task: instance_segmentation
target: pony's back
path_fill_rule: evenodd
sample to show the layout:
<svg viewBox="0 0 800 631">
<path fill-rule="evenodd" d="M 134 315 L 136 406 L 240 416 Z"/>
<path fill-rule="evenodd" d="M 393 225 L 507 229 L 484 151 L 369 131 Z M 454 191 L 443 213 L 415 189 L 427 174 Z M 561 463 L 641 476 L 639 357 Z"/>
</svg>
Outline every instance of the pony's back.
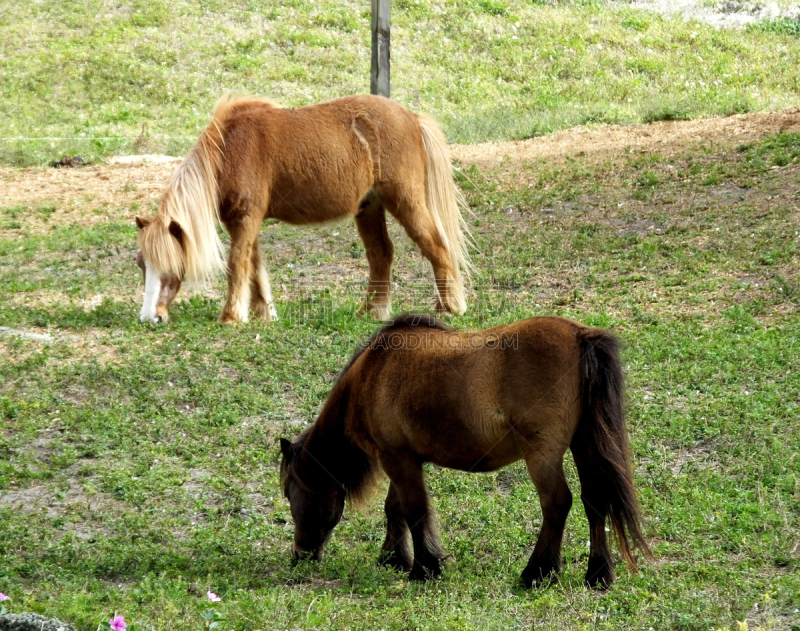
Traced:
<svg viewBox="0 0 800 631">
<path fill-rule="evenodd" d="M 349 381 L 358 385 L 352 401 L 354 422 L 383 449 L 417 449 L 430 461 L 446 467 L 468 470 L 492 470 L 524 457 L 524 440 L 534 439 L 543 430 L 566 448 L 581 416 L 580 379 L 577 368 L 581 352 L 575 335 L 581 326 L 563 318 L 535 318 L 479 332 L 457 332 L 431 318 L 408 315 L 379 330 L 352 360 L 344 372 Z"/>
</svg>

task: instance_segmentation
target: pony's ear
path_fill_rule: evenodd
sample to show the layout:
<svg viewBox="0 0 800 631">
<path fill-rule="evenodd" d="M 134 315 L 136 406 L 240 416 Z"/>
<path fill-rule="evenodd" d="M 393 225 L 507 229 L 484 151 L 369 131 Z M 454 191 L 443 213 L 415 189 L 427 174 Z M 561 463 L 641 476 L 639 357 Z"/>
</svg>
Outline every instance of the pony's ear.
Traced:
<svg viewBox="0 0 800 631">
<path fill-rule="evenodd" d="M 142 218 L 138 216 L 135 217 L 135 222 L 139 230 L 143 229 L 146 226 L 152 221 L 152 219 L 146 218 Z"/>
<path fill-rule="evenodd" d="M 175 221 L 171 221 L 168 229 L 171 235 L 177 240 L 183 250 L 184 247 L 184 235 L 183 230 L 179 224 Z"/>
<path fill-rule="evenodd" d="M 293 447 L 291 442 L 284 438 L 280 438 L 280 444 L 281 450 L 284 457 L 287 461 L 291 461 L 294 455 Z"/>
</svg>

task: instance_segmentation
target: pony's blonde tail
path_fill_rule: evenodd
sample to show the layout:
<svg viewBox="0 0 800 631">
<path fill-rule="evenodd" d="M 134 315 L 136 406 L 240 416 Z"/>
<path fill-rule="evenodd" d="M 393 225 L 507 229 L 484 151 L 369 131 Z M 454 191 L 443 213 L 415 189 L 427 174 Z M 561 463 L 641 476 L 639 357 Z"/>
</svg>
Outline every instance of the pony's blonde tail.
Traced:
<svg viewBox="0 0 800 631">
<path fill-rule="evenodd" d="M 217 232 L 219 209 L 218 175 L 223 155 L 222 123 L 235 100 L 225 95 L 215 106 L 212 120 L 189 153 L 176 170 L 162 196 L 158 216 L 140 232 L 139 244 L 146 261 L 162 276 L 171 274 L 190 281 L 206 281 L 219 271 L 225 268 L 222 243 Z"/>
<path fill-rule="evenodd" d="M 442 300 L 445 304 L 449 303 L 456 307 L 457 313 L 463 313 L 467 310 L 464 289 L 464 278 L 469 279 L 472 268 L 468 253 L 469 229 L 461 213 L 460 207 L 467 207 L 463 195 L 454 182 L 450 153 L 445 137 L 438 125 L 433 119 L 420 115 L 419 123 L 426 155 L 426 202 L 435 224 L 449 252 L 456 277 L 455 286 L 448 288 L 449 300 Z"/>
</svg>

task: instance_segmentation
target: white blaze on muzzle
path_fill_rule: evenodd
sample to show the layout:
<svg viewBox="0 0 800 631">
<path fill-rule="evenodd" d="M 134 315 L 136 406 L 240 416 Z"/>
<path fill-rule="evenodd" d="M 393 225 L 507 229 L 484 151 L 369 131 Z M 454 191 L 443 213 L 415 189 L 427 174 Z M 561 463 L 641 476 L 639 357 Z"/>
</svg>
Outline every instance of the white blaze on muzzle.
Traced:
<svg viewBox="0 0 800 631">
<path fill-rule="evenodd" d="M 143 304 L 140 315 L 141 322 L 148 322 L 157 323 L 161 321 L 160 317 L 156 315 L 156 309 L 161 289 L 161 281 L 157 272 L 145 261 L 145 288 L 143 300 Z"/>
</svg>

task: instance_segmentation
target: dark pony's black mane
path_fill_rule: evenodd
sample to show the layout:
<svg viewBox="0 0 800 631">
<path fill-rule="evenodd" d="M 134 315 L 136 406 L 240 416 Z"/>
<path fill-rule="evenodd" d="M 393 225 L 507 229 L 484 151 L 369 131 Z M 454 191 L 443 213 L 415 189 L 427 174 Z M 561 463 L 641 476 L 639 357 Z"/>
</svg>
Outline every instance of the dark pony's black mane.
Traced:
<svg viewBox="0 0 800 631">
<path fill-rule="evenodd" d="M 398 316 L 384 325 L 370 337 L 368 341 L 358 348 L 352 357 L 339 374 L 339 381 L 344 376 L 363 353 L 372 347 L 373 343 L 387 333 L 410 327 L 425 327 L 447 332 L 453 329 L 431 315 L 411 312 L 407 312 Z"/>
<path fill-rule="evenodd" d="M 328 452 L 337 454 L 333 462 L 328 460 L 329 453 L 318 453 L 313 456 L 313 461 L 318 465 L 326 465 L 317 474 L 324 470 L 325 475 L 330 475 L 330 471 L 335 471 L 337 475 L 336 484 L 345 490 L 348 500 L 358 502 L 363 499 L 379 471 L 379 465 L 366 453 L 337 434 L 327 432 L 322 442 Z M 348 387 L 340 382 L 359 357 L 384 335 L 393 331 L 414 327 L 424 327 L 446 332 L 453 330 L 432 316 L 425 314 L 405 313 L 383 326 L 363 345 L 359 348 L 341 372 L 329 397 L 336 397 L 335 404 L 338 409 L 331 412 L 341 419 L 348 404 Z M 312 480 L 302 480 L 290 461 L 284 457 L 281 462 L 280 473 L 281 488 L 284 492 L 287 479 L 291 477 L 307 492 L 313 492 L 309 485 Z M 296 438 L 292 445 L 298 455 L 307 447 L 306 443 L 313 430 L 319 425 L 320 417 L 315 424 L 308 428 Z M 332 402 L 330 398 L 326 406 Z"/>
<path fill-rule="evenodd" d="M 308 439 L 317 424 L 317 422 L 298 436 L 292 444 L 294 456 L 288 459 L 284 454 L 280 464 L 280 492 L 286 496 L 286 484 L 289 477 L 307 493 L 316 494 L 315 488 L 320 480 L 326 481 L 331 480 L 344 491 L 348 501 L 358 504 L 364 501 L 367 494 L 375 482 L 380 470 L 378 463 L 365 452 L 342 436 L 327 434 L 321 439 L 323 451 L 307 452 L 310 456 L 306 461 L 304 478 L 300 476 L 295 465 L 296 461 L 307 448 Z"/>
<path fill-rule="evenodd" d="M 307 488 L 291 469 L 290 466 L 291 462 L 287 461 L 286 456 L 282 456 L 280 466 L 280 489 L 282 494 L 285 494 L 285 487 L 287 478 L 291 475 L 293 478 L 307 490 Z M 292 444 L 293 448 L 298 446 L 301 450 L 314 426 L 311 425 L 298 436 Z"/>
</svg>

